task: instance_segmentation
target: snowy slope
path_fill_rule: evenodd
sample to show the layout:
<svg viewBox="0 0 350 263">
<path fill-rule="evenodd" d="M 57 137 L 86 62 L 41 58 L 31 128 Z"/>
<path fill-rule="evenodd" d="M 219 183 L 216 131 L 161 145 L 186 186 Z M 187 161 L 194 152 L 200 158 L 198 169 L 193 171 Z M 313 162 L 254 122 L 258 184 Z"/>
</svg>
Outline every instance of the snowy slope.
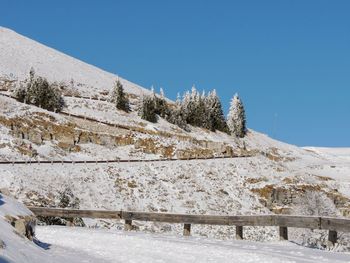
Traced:
<svg viewBox="0 0 350 263">
<path fill-rule="evenodd" d="M 37 240 L 32 242 L 16 233 L 14 228 L 5 220 L 5 216 L 11 216 L 16 218 L 19 216 L 27 216 L 32 214 L 23 204 L 10 197 L 0 194 L 0 263 L 25 263 L 48 262 L 56 263 L 75 262 L 96 262 L 97 258 L 92 255 L 87 255 L 83 252 L 76 251 L 70 248 L 60 249 L 60 247 L 55 247 L 55 253 L 52 253 L 49 249 L 51 245 Z"/>
<path fill-rule="evenodd" d="M 320 251 L 309 248 L 302 247 L 288 242 L 279 242 L 263 243 L 243 241 L 222 241 L 202 238 L 184 237 L 167 235 L 135 233 L 127 233 L 120 231 L 116 231 L 93 229 L 57 227 L 38 227 L 38 237 L 46 242 L 53 244 L 52 253 L 55 253 L 56 246 L 72 249 L 92 256 L 98 258 L 99 262 L 131 262 L 135 263 L 172 262 L 187 262 L 191 263 L 198 262 L 238 262 L 236 263 L 257 262 L 275 263 L 283 262 L 287 263 L 316 262 L 328 262 L 337 263 L 350 261 L 350 254 L 346 253 L 343 254 L 339 253 Z M 94 262 L 92 259 L 85 262 Z"/>
<path fill-rule="evenodd" d="M 75 87 L 84 92 L 86 96 L 97 94 L 103 90 L 110 89 L 118 76 L 104 71 L 98 68 L 66 55 L 62 53 L 23 36 L 7 28 L 0 27 L 0 76 L 5 75 L 22 80 L 26 78 L 32 66 L 38 75 L 45 76 L 48 80 L 69 83 L 73 79 L 75 83 Z M 120 78 L 120 80 L 124 86 L 125 90 L 129 93 L 140 95 L 149 92 L 141 87 L 124 79 Z"/>
<path fill-rule="evenodd" d="M 26 216 L 32 214 L 24 205 L 11 198 L 4 195 L 0 194 L 0 227 L 1 231 L 0 236 L 0 262 L 25 262 L 29 259 L 33 262 L 36 260 L 44 260 L 45 256 L 38 247 L 37 247 L 31 242 L 25 238 L 20 236 L 15 233 L 15 229 L 6 221 L 5 216 L 11 216 L 16 218 L 19 216 Z"/>
<path fill-rule="evenodd" d="M 316 152 L 317 154 L 322 155 L 329 158 L 340 159 L 344 161 L 349 161 L 350 163 L 350 148 L 336 148 L 318 147 L 304 147 L 304 149 L 305 149 Z"/>
</svg>

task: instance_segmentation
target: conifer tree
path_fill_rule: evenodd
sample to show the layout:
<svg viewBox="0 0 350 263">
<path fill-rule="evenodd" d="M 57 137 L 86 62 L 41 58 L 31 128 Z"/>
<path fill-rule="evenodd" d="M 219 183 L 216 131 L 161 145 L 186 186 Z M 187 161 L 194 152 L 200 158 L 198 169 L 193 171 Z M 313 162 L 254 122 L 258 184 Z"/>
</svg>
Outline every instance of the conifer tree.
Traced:
<svg viewBox="0 0 350 263">
<path fill-rule="evenodd" d="M 198 92 L 195 87 L 196 86 L 193 86 L 191 92 L 191 93 L 187 91 L 184 95 L 182 108 L 187 123 L 192 125 L 195 126 L 200 126 L 201 117 L 199 115 L 200 96 Z"/>
<path fill-rule="evenodd" d="M 230 109 L 228 114 L 227 123 L 229 130 L 231 134 L 236 136 L 237 137 L 242 138 L 246 135 L 247 131 L 246 124 L 246 119 L 245 112 L 243 104 L 238 95 L 239 94 L 235 94 L 231 101 Z"/>
<path fill-rule="evenodd" d="M 177 95 L 175 103 L 179 108 L 181 105 L 181 98 L 180 93 L 177 93 Z"/>
<path fill-rule="evenodd" d="M 149 96 L 144 96 L 142 99 L 141 104 L 139 110 L 139 116 L 143 119 L 154 123 L 157 122 L 157 117 L 155 107 L 155 102 L 153 96 L 153 95 Z"/>
<path fill-rule="evenodd" d="M 114 102 L 116 106 L 117 109 L 122 110 L 126 112 L 130 112 L 130 106 L 129 101 L 125 94 L 123 86 L 119 80 L 119 78 L 115 83 L 112 93 L 111 97 L 112 102 Z"/>
<path fill-rule="evenodd" d="M 21 85 L 14 93 L 15 96 L 19 101 L 35 105 L 50 111 L 60 111 L 64 105 L 64 102 L 60 90 L 59 85 L 56 83 L 50 84 L 47 79 L 39 76 L 36 76 L 33 68 L 31 68 L 29 75 L 29 79 L 25 79 L 25 85 Z"/>
<path fill-rule="evenodd" d="M 183 98 L 181 104 L 180 109 L 184 116 L 186 123 L 190 123 L 187 120 L 190 113 L 189 112 L 190 95 L 189 91 L 186 91 L 183 96 Z"/>
<path fill-rule="evenodd" d="M 189 131 L 186 119 L 187 114 L 186 113 L 186 107 L 184 101 L 182 101 L 179 92 L 177 95 L 177 98 L 174 106 L 170 108 L 169 106 L 168 109 L 169 113 L 166 119 L 169 122 L 176 125 L 181 128 L 187 131 Z M 185 95 L 183 96 L 187 98 L 187 95 Z M 186 101 L 187 101 L 187 99 L 183 99 Z M 189 99 L 189 95 L 188 93 L 188 97 Z"/>
<path fill-rule="evenodd" d="M 164 92 L 162 88 L 160 88 L 160 94 L 159 98 L 153 91 L 153 97 L 152 95 L 155 105 L 155 113 L 161 117 L 167 119 L 170 113 L 169 107 L 166 101 Z"/>
<path fill-rule="evenodd" d="M 200 96 L 198 92 L 198 94 L 196 98 L 196 104 L 195 102 L 196 110 L 195 116 L 196 116 L 195 120 L 196 126 L 204 128 L 209 129 L 211 128 L 210 121 L 210 117 L 208 113 L 208 109 L 206 104 L 206 100 L 207 98 L 205 93 L 204 90 Z"/>
<path fill-rule="evenodd" d="M 209 118 L 208 128 L 212 131 L 219 130 L 224 132 L 228 132 L 228 128 L 226 122 L 222 108 L 221 102 L 218 96 L 217 95 L 215 88 L 213 91 L 209 93 L 206 99 L 206 103 L 207 115 Z"/>
<path fill-rule="evenodd" d="M 170 114 L 168 115 L 167 120 L 168 122 L 178 126 L 179 127 L 187 131 L 188 131 L 188 127 L 184 117 L 183 112 L 182 112 L 180 107 L 176 105 L 175 106 L 174 108 L 170 110 Z"/>
<path fill-rule="evenodd" d="M 33 81 L 33 80 L 35 76 L 35 71 L 33 67 L 30 68 L 29 77 L 29 82 Z"/>
</svg>

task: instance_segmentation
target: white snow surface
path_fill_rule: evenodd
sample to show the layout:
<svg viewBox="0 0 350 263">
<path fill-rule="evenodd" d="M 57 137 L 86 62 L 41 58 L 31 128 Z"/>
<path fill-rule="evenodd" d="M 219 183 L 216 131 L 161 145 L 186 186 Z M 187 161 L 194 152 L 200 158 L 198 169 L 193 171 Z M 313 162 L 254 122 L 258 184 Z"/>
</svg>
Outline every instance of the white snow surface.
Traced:
<svg viewBox="0 0 350 263">
<path fill-rule="evenodd" d="M 286 262 L 328 262 L 337 263 L 350 261 L 350 254 L 322 251 L 304 247 L 288 242 L 269 242 L 263 243 L 248 241 L 240 241 L 234 240 L 224 241 L 215 239 L 199 237 L 187 237 L 165 234 L 154 234 L 103 229 L 72 227 L 48 226 L 37 226 L 35 242 L 32 242 L 14 233 L 14 228 L 3 219 L 5 215 L 28 215 L 32 214 L 27 208 L 13 198 L 0 195 L 0 241 L 2 245 L 0 249 L 0 262 L 26 263 L 47 262 L 59 263 L 72 262 L 124 262 L 137 263 L 170 262 L 174 263 L 179 262 L 243 262 Z"/>
<path fill-rule="evenodd" d="M 336 158 L 341 159 L 345 161 L 349 161 L 350 163 L 350 148 L 344 147 L 333 148 L 327 147 L 304 147 L 304 149 L 310 150 L 315 152 L 320 155 L 322 155 L 326 157 Z"/>
<path fill-rule="evenodd" d="M 15 217 L 19 216 L 23 216 L 32 215 L 31 211 L 25 206 L 23 204 L 12 198 L 4 195 L 0 193 L 0 217 L 3 218 L 7 215 L 14 215 Z"/>
<path fill-rule="evenodd" d="M 168 263 L 185 262 L 218 262 L 222 263 L 229 262 L 243 263 L 252 262 L 266 263 L 295 262 L 328 262 L 337 263 L 350 261 L 350 254 L 321 251 L 304 247 L 288 242 L 279 242 L 261 243 L 249 241 L 223 241 L 205 238 L 195 237 L 185 237 L 161 234 L 150 234 L 100 229 L 74 228 L 53 226 L 37 227 L 37 237 L 44 243 L 52 244 L 48 252 L 55 255 L 61 253 L 66 249 L 75 251 L 80 254 L 85 255 L 84 262 L 103 262 L 122 262 L 143 263 L 164 262 Z M 92 259 L 85 259 L 89 257 L 90 255 Z"/>
<path fill-rule="evenodd" d="M 75 83 L 75 87 L 86 96 L 99 94 L 102 91 L 109 90 L 113 85 L 118 76 L 107 72 L 72 57 L 64 54 L 54 49 L 48 47 L 4 27 L 0 27 L 0 76 L 4 75 L 21 80 L 25 79 L 28 75 L 31 67 L 33 67 L 38 75 L 44 76 L 50 81 L 64 82 L 69 83 L 73 79 Z M 150 93 L 150 91 L 143 88 L 138 85 L 121 78 L 119 78 L 127 92 L 138 95 Z"/>
<path fill-rule="evenodd" d="M 10 197 L 0 194 L 0 263 L 26 263 L 49 262 L 65 263 L 68 262 L 76 263 L 81 262 L 99 262 L 91 255 L 85 255 L 84 253 L 80 253 L 69 248 L 62 250 L 58 247 L 55 250 L 55 254 L 48 250 L 48 245 L 37 240 L 33 242 L 24 237 L 19 235 L 11 225 L 6 221 L 5 216 L 9 216 L 14 217 L 32 215 L 32 213 L 21 203 Z"/>
</svg>

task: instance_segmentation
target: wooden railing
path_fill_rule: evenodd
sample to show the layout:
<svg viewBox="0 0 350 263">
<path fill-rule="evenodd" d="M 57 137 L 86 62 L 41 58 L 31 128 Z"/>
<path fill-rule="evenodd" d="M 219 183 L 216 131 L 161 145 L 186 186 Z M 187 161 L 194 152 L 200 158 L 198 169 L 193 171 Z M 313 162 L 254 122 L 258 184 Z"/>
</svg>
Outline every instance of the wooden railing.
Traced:
<svg viewBox="0 0 350 263">
<path fill-rule="evenodd" d="M 249 155 L 235 155 L 227 155 L 207 157 L 198 157 L 176 158 L 172 158 L 150 159 L 120 159 L 98 160 L 40 160 L 31 160 L 33 159 L 18 161 L 0 161 L 0 165 L 16 165 L 29 164 L 27 165 L 36 164 L 100 164 L 105 163 L 103 164 L 116 163 L 134 163 L 155 162 L 178 161 L 182 161 L 205 160 L 227 159 L 240 158 L 249 158 L 253 156 Z"/>
<path fill-rule="evenodd" d="M 283 215 L 244 215 L 228 216 L 206 215 L 173 214 L 167 213 L 136 212 L 130 211 L 119 211 L 89 210 L 65 209 L 56 208 L 30 207 L 28 208 L 37 216 L 59 217 L 72 218 L 78 217 L 87 218 L 121 219 L 125 221 L 124 230 L 132 230 L 132 221 L 145 221 L 184 224 L 183 234 L 189 237 L 191 230 L 191 225 L 194 224 L 220 225 L 225 226 L 236 226 L 236 239 L 243 239 L 243 226 L 275 226 L 279 227 L 279 235 L 281 240 L 288 240 L 288 227 L 329 230 L 328 240 L 334 244 L 337 240 L 337 232 L 350 232 L 350 219 L 329 217 L 307 216 Z"/>
</svg>

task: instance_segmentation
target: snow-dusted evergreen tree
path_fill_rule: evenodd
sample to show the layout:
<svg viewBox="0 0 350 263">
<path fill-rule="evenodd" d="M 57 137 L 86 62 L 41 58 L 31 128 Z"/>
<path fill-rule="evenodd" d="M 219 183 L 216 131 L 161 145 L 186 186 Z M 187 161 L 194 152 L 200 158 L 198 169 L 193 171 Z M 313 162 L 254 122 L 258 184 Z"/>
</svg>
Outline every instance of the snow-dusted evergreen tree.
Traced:
<svg viewBox="0 0 350 263">
<path fill-rule="evenodd" d="M 50 111 L 60 111 L 64 105 L 64 102 L 61 93 L 59 85 L 56 83 L 50 84 L 45 78 L 35 75 L 34 69 L 31 69 L 29 79 L 26 79 L 25 84 L 19 87 L 19 89 L 15 91 L 15 96 L 19 101 L 35 105 Z"/>
<path fill-rule="evenodd" d="M 162 87 L 160 87 L 160 98 L 165 99 L 165 95 L 164 91 Z"/>
<path fill-rule="evenodd" d="M 231 101 L 230 109 L 228 114 L 227 123 L 229 130 L 231 134 L 236 136 L 237 137 L 243 138 L 246 134 L 247 130 L 246 125 L 246 119 L 245 112 L 243 104 L 238 95 L 239 94 L 235 94 Z"/>
<path fill-rule="evenodd" d="M 188 131 L 188 127 L 184 116 L 182 110 L 181 112 L 181 107 L 175 105 L 175 107 L 170 110 L 170 113 L 167 118 L 167 121 L 178 126 L 179 127 L 187 131 Z"/>
<path fill-rule="evenodd" d="M 170 114 L 168 105 L 166 101 L 164 92 L 162 88 L 160 88 L 160 96 L 157 96 L 153 91 L 153 97 L 155 105 L 155 113 L 161 117 L 166 119 L 169 115 Z"/>
<path fill-rule="evenodd" d="M 139 109 L 138 113 L 141 118 L 143 119 L 154 123 L 157 122 L 157 117 L 155 107 L 155 103 L 153 95 L 149 95 L 151 96 L 144 96 L 142 99 Z"/>
<path fill-rule="evenodd" d="M 185 117 L 186 122 L 191 125 L 204 128 L 209 129 L 213 131 L 218 130 L 222 131 L 227 132 L 228 130 L 225 118 L 223 112 L 220 100 L 217 95 L 215 90 L 211 92 L 206 96 L 205 91 L 201 94 L 197 91 L 195 87 L 192 87 L 191 93 L 187 91 L 184 95 L 181 108 Z"/>
<path fill-rule="evenodd" d="M 205 92 L 203 90 L 202 94 L 198 95 L 196 98 L 197 100 L 195 104 L 196 106 L 196 126 L 204 128 L 209 129 L 211 128 L 210 121 L 210 117 L 206 103 L 206 99 L 207 99 Z"/>
<path fill-rule="evenodd" d="M 224 115 L 221 102 L 218 96 L 217 95 L 215 88 L 213 91 L 209 92 L 208 96 L 207 96 L 205 101 L 206 107 L 206 114 L 208 117 L 208 128 L 212 131 L 219 130 L 224 132 L 228 132 L 228 129 Z"/>
<path fill-rule="evenodd" d="M 188 109 L 189 109 L 190 99 L 190 95 L 189 91 L 186 91 L 183 96 L 183 97 L 180 108 L 185 118 L 186 123 L 188 123 L 187 120 L 187 118 L 189 114 Z"/>
<path fill-rule="evenodd" d="M 117 109 L 122 110 L 126 112 L 129 112 L 130 110 L 130 106 L 129 101 L 125 94 L 123 86 L 119 80 L 120 79 L 116 80 L 116 81 L 112 91 L 111 97 L 111 101 L 114 103 L 115 103 Z"/>
<path fill-rule="evenodd" d="M 185 130 L 188 130 L 188 127 L 185 118 L 182 108 L 182 104 L 180 95 L 178 92 L 176 102 L 174 103 L 176 104 L 171 107 L 168 107 L 168 114 L 166 118 L 166 120 L 170 123 L 174 124 L 181 128 Z"/>
<path fill-rule="evenodd" d="M 191 93 L 187 91 L 184 95 L 182 106 L 182 110 L 184 114 L 187 123 L 192 125 L 195 126 L 200 126 L 201 122 L 200 109 L 199 109 L 201 100 L 199 92 L 196 90 L 195 86 L 193 86 L 191 92 Z"/>
<path fill-rule="evenodd" d="M 33 82 L 35 75 L 35 71 L 33 67 L 31 67 L 29 73 L 29 78 L 27 78 L 22 82 L 20 82 L 18 86 L 16 88 L 13 94 L 16 99 L 21 102 L 26 103 L 27 103 L 26 99 L 27 91 L 28 86 Z"/>
<path fill-rule="evenodd" d="M 13 95 L 19 102 L 26 103 L 26 96 L 27 92 L 26 87 L 26 83 L 19 83 L 19 85 L 18 85 L 13 93 Z"/>
<path fill-rule="evenodd" d="M 179 108 L 181 105 L 181 98 L 180 93 L 177 93 L 177 95 L 175 103 Z"/>
</svg>

